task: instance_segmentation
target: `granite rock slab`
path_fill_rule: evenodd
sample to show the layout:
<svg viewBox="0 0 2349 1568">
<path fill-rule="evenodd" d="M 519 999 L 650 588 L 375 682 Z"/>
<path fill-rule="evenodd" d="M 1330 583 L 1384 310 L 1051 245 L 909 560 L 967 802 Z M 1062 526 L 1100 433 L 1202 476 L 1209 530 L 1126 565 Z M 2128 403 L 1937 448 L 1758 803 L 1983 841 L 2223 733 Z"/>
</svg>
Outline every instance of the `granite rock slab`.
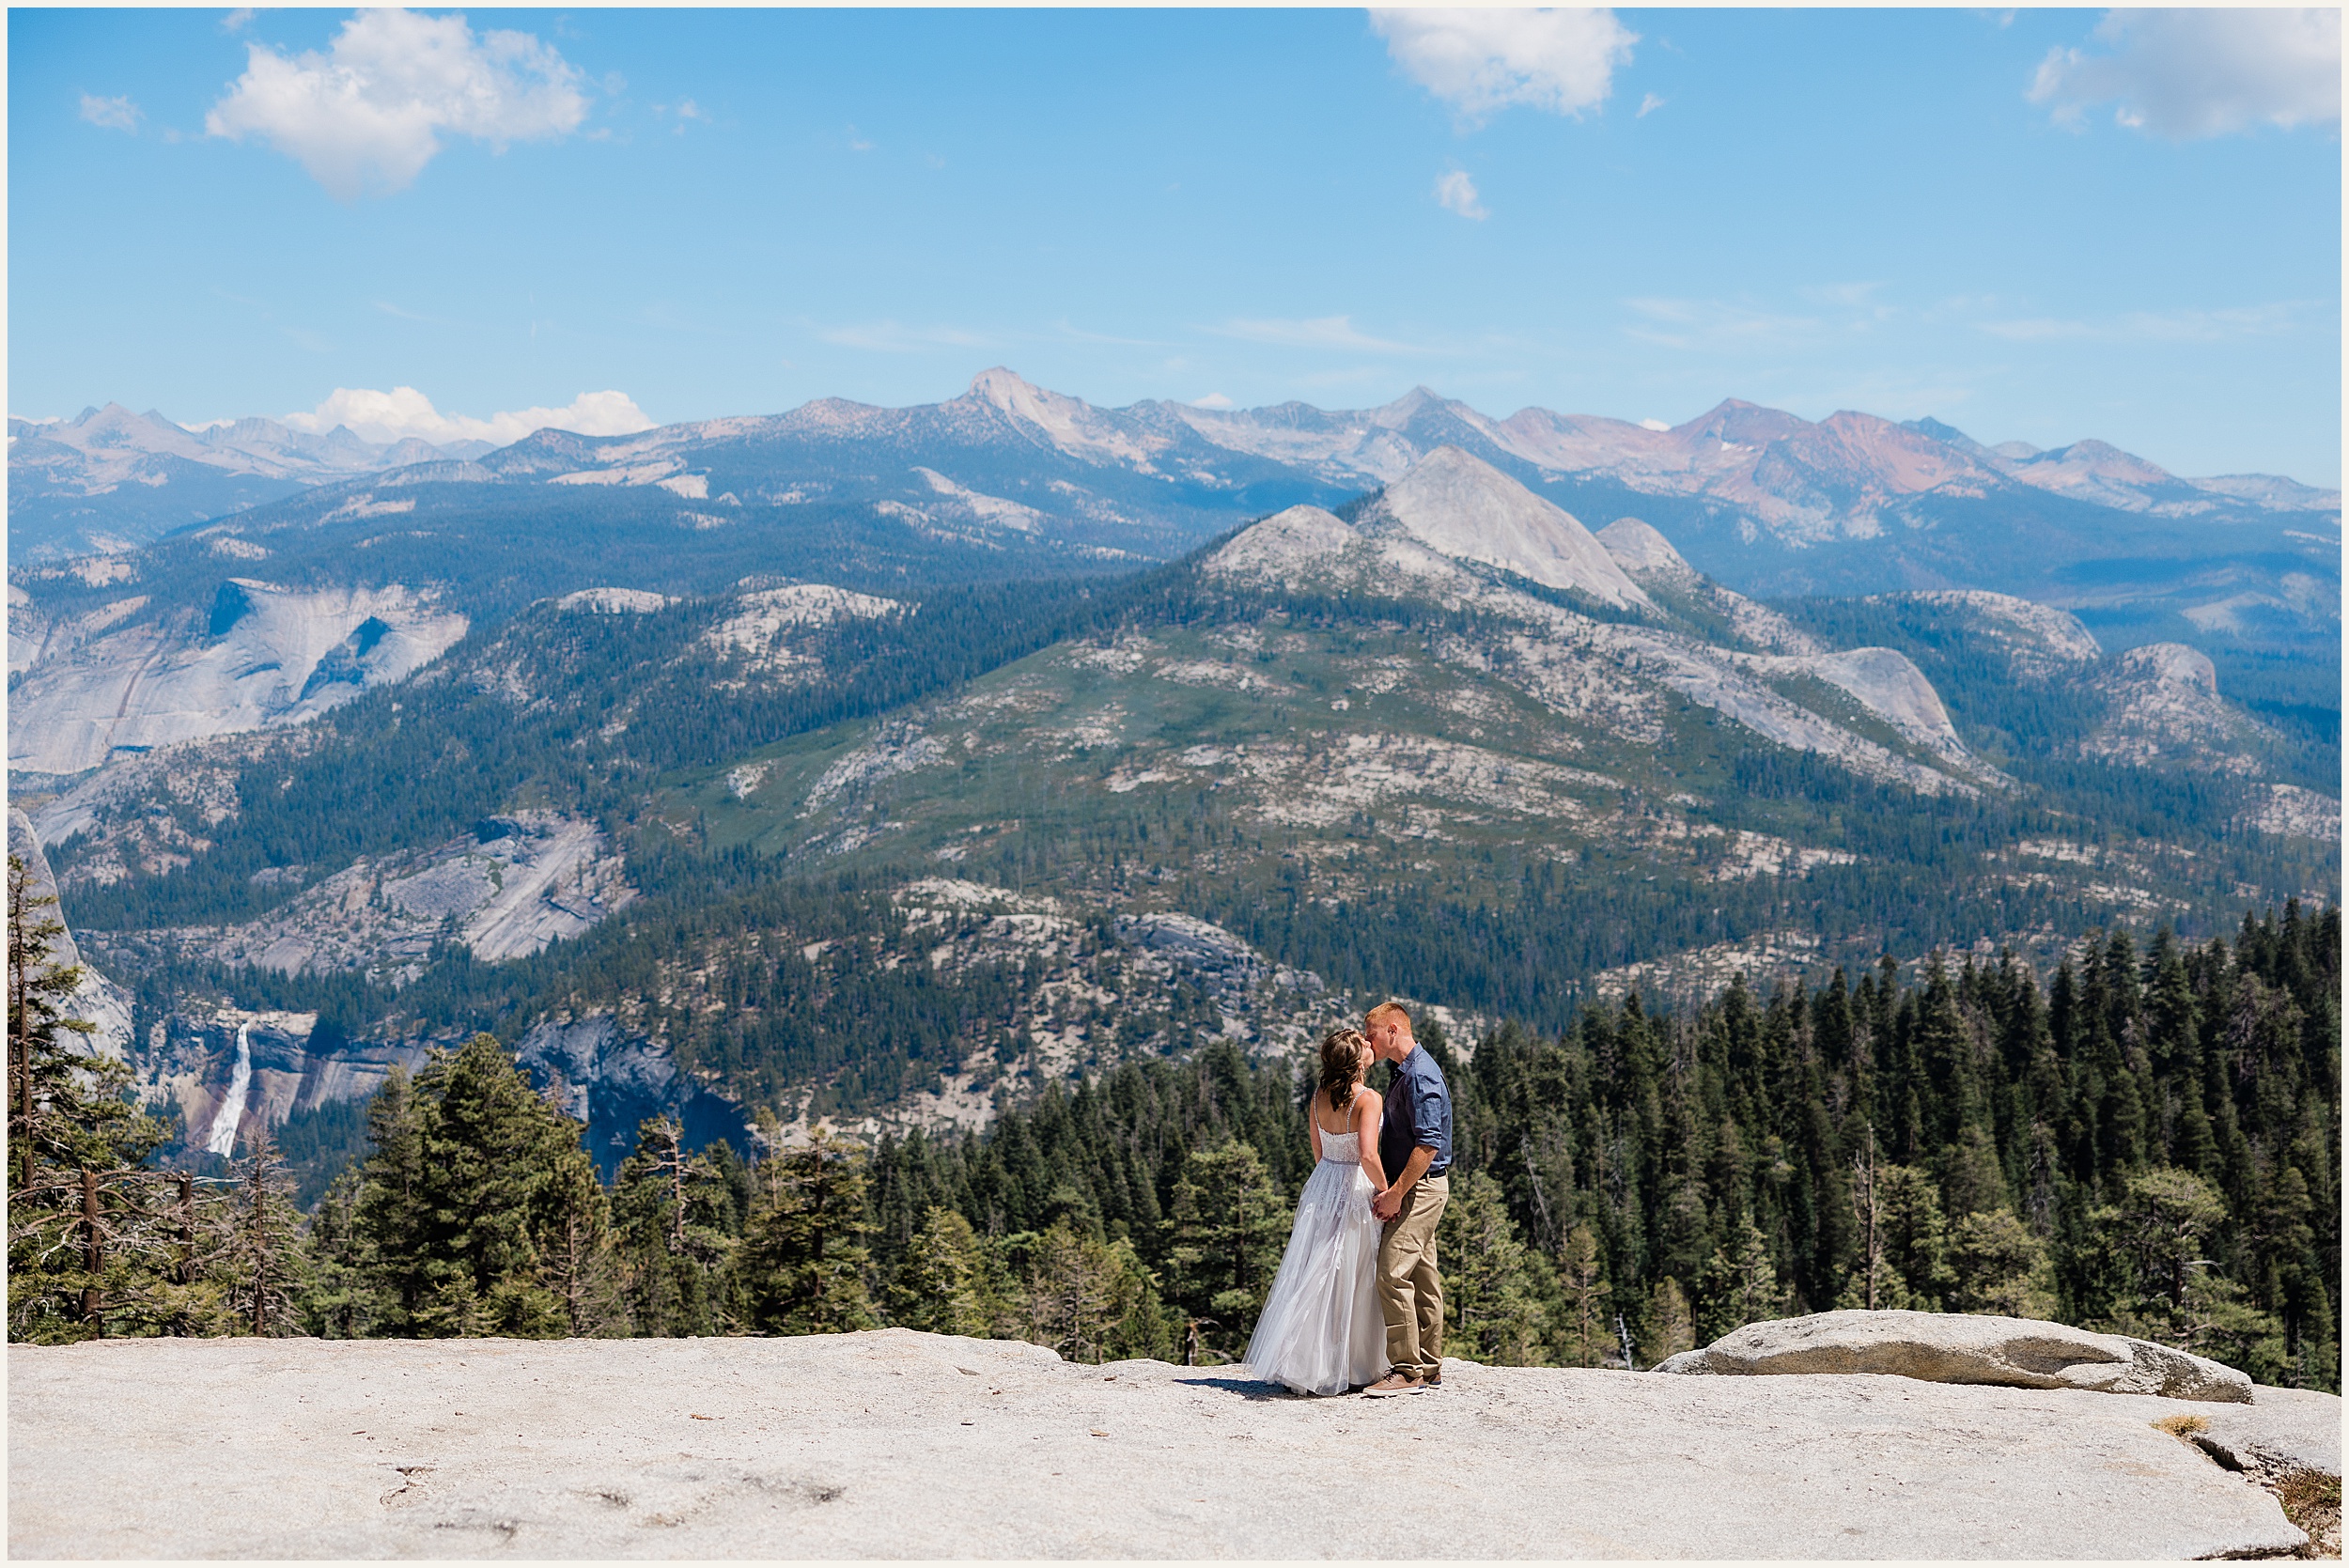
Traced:
<svg viewBox="0 0 2349 1568">
<path fill-rule="evenodd" d="M 1237 1368 L 1068 1364 L 1036 1346 L 889 1331 L 791 1339 L 402 1342 L 151 1340 L 9 1350 L 8 1548 L 15 1558 L 752 1558 L 972 1557 L 1319 1558 L 2188 1558 L 2287 1552 L 2305 1542 L 2269 1493 L 2152 1422 L 2210 1405 L 2076 1389 L 1958 1386 L 1851 1373 L 1770 1380 L 1447 1364 L 1442 1389 L 1394 1400 L 1295 1398 Z"/>
</svg>

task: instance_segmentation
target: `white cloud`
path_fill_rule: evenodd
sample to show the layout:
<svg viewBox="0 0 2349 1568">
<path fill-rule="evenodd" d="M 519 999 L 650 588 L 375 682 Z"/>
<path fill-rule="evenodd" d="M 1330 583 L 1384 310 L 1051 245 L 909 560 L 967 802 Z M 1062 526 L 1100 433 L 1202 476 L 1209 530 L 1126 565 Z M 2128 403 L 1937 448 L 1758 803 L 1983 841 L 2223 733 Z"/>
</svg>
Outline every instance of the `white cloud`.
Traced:
<svg viewBox="0 0 2349 1568">
<path fill-rule="evenodd" d="M 101 128 L 118 130 L 134 133 L 141 113 L 129 97 L 102 98 L 85 93 L 80 97 L 80 118 Z"/>
<path fill-rule="evenodd" d="M 1212 393 L 1205 396 L 1191 400 L 1190 406 L 1205 410 L 1222 411 L 1231 409 L 1235 406 L 1233 398 L 1221 393 Z"/>
<path fill-rule="evenodd" d="M 440 412 L 421 391 L 404 386 L 388 391 L 339 388 L 311 411 L 287 414 L 283 422 L 296 430 L 322 435 L 341 424 L 369 441 L 389 442 L 414 436 L 436 444 L 475 439 L 505 445 L 548 427 L 584 435 L 621 435 L 649 428 L 652 423 L 628 396 L 616 391 L 583 393 L 565 408 L 537 407 L 495 413 L 485 419 Z"/>
<path fill-rule="evenodd" d="M 1373 26 L 1387 42 L 1391 55 L 1415 80 L 1475 123 L 1514 103 L 1576 117 L 1602 104 L 1610 93 L 1612 70 L 1629 62 L 1637 38 L 1607 8 L 1551 9 L 1381 9 L 1371 12 Z"/>
<path fill-rule="evenodd" d="M 1482 221 L 1490 214 L 1481 204 L 1478 193 L 1470 176 L 1464 171 L 1455 170 L 1439 177 L 1434 189 L 1437 199 L 1443 208 L 1469 219 Z"/>
<path fill-rule="evenodd" d="M 1667 100 L 1657 94 L 1650 92 L 1645 94 L 1634 117 L 1644 117 L 1649 114 L 1666 105 Z"/>
<path fill-rule="evenodd" d="M 1232 320 L 1214 330 L 1221 336 L 1292 348 L 1364 349 L 1377 351 L 1415 351 L 1409 346 L 1370 336 L 1355 328 L 1348 315 L 1299 320 L 1269 318 Z"/>
<path fill-rule="evenodd" d="M 498 30 L 475 36 L 462 16 L 428 17 L 399 9 L 362 10 L 346 23 L 325 55 L 310 51 L 290 58 L 261 43 L 249 44 L 247 70 L 206 116 L 210 134 L 240 140 L 257 134 L 297 161 L 334 195 L 348 201 L 368 188 L 394 192 L 409 185 L 441 149 L 443 132 L 473 137 L 501 150 L 508 142 L 562 136 L 579 128 L 588 109 L 580 73 L 551 48 L 526 33 Z"/>
<path fill-rule="evenodd" d="M 1641 427 L 1656 432 L 1667 431 L 1672 427 L 1665 421 L 1651 417 L 1642 419 L 1638 422 Z"/>
<path fill-rule="evenodd" d="M 2050 104 L 2059 124 L 2078 125 L 2089 107 L 2114 102 L 2116 122 L 2176 141 L 2224 134 L 2264 123 L 2283 128 L 2340 121 L 2342 63 L 2340 10 L 2331 8 L 2282 9 L 2109 10 L 2092 35 L 2112 52 L 2094 55 L 2077 48 L 2056 48 L 2040 64 L 2026 96 L 2034 103 Z"/>
</svg>

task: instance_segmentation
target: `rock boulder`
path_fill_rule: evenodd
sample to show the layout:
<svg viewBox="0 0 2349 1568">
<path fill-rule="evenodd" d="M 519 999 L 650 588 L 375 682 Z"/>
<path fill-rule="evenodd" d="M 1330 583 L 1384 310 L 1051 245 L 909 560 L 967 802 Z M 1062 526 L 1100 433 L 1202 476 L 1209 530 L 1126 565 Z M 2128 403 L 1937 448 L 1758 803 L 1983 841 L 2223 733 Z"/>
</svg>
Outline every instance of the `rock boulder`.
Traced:
<svg viewBox="0 0 2349 1568">
<path fill-rule="evenodd" d="M 2059 1324 L 1999 1316 L 1897 1311 L 1839 1311 L 1745 1326 L 1707 1346 L 1675 1355 L 1655 1370 L 1671 1373 L 1717 1374 L 1874 1374 L 1899 1375 L 1929 1382 L 2088 1390 L 2241 1404 L 2253 1401 L 2248 1376 L 2222 1364 L 2143 1340 L 2093 1332 Z"/>
</svg>

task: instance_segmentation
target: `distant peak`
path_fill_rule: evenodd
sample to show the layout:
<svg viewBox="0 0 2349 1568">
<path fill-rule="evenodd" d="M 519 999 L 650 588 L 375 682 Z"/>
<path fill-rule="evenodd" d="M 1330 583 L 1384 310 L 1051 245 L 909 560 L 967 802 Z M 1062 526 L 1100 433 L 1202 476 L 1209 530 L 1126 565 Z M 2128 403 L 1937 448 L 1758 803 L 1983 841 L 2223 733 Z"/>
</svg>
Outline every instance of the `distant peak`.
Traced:
<svg viewBox="0 0 2349 1568">
<path fill-rule="evenodd" d="M 1650 604 L 1648 598 L 1578 520 L 1495 467 L 1455 445 L 1443 444 L 1426 453 L 1404 477 L 1389 485 L 1364 515 L 1385 520 L 1443 555 L 1496 567 L 1548 586 L 1582 591 L 1617 605 Z"/>
<path fill-rule="evenodd" d="M 1022 392 L 1033 394 L 1043 391 L 1012 370 L 1002 365 L 983 370 L 973 377 L 968 392 L 997 401 L 1006 396 L 1015 396 Z"/>
<path fill-rule="evenodd" d="M 1003 412 L 1035 423 L 1046 423 L 1053 411 L 1065 416 L 1066 412 L 1081 407 L 1081 401 L 1032 383 L 1009 368 L 997 365 L 976 374 L 966 396 L 983 400 Z"/>
<path fill-rule="evenodd" d="M 1408 417 L 1431 405 L 1441 406 L 1446 400 L 1424 385 L 1416 385 L 1408 392 L 1386 405 L 1377 411 L 1400 417 Z"/>
<path fill-rule="evenodd" d="M 1918 433 L 1946 443 L 1971 446 L 1975 444 L 1964 432 L 1932 416 L 1923 417 L 1906 422 L 1905 427 Z"/>
<path fill-rule="evenodd" d="M 1674 434 L 1704 436 L 1744 443 L 1764 443 L 1808 428 L 1810 423 L 1792 413 L 1735 398 L 1726 398 L 1706 412 L 1674 428 Z"/>
<path fill-rule="evenodd" d="M 1424 469 L 1439 472 L 1449 468 L 1468 467 L 1498 474 L 1491 466 L 1455 443 L 1446 442 L 1432 448 L 1414 466 L 1413 472 Z"/>
</svg>

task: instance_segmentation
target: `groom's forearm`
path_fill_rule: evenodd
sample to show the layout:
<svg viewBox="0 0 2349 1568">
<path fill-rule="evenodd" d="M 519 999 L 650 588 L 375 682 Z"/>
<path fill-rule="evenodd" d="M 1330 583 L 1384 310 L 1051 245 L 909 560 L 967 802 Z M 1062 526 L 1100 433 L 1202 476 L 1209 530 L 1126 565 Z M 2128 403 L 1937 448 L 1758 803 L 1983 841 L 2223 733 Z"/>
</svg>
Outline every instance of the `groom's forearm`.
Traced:
<svg viewBox="0 0 2349 1568">
<path fill-rule="evenodd" d="M 1414 1147 L 1404 1167 L 1397 1176 L 1391 1189 L 1399 1194 L 1408 1194 L 1424 1174 L 1437 1152 L 1432 1146 L 1419 1145 Z"/>
</svg>

